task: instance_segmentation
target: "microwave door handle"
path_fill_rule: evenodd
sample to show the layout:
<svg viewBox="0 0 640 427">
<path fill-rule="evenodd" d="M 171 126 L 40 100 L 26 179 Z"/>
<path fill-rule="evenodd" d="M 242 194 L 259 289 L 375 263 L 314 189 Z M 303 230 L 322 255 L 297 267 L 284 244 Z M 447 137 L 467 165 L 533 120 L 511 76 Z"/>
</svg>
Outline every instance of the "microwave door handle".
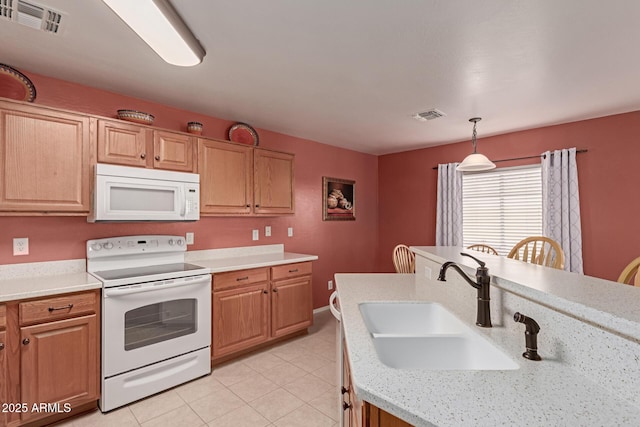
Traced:
<svg viewBox="0 0 640 427">
<path fill-rule="evenodd" d="M 183 187 L 182 184 L 179 188 L 180 197 L 181 201 L 181 206 L 180 217 L 184 218 L 186 214 L 186 206 L 187 202 L 186 197 L 186 192 Z"/>
</svg>

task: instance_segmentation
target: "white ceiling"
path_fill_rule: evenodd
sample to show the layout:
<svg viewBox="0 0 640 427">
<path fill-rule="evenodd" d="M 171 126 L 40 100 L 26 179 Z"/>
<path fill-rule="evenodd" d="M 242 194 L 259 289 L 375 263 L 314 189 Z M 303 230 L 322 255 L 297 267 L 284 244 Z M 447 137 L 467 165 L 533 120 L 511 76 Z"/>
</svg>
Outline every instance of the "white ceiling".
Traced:
<svg viewBox="0 0 640 427">
<path fill-rule="evenodd" d="M 467 119 L 478 115 L 484 119 L 478 125 L 478 137 L 631 111 L 640 109 L 640 1 L 634 0 L 241 0 L 171 0 L 174 6 L 208 53 L 202 64 L 188 69 L 166 64 L 100 0 L 28 0 L 64 13 L 62 34 L 50 35 L 0 18 L 0 61 L 17 68 L 149 100 L 290 135 L 373 154 L 396 152 L 470 139 L 472 126 Z M 411 115 L 436 107 L 448 116 L 428 122 L 417 122 Z"/>
</svg>

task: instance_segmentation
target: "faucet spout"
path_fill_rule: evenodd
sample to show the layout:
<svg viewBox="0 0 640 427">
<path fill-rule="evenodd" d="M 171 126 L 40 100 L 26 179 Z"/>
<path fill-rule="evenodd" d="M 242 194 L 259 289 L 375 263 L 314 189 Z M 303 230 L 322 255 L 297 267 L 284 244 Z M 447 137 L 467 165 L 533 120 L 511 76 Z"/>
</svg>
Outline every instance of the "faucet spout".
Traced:
<svg viewBox="0 0 640 427">
<path fill-rule="evenodd" d="M 476 281 L 474 281 L 454 262 L 450 261 L 446 262 L 441 266 L 438 277 L 438 281 L 446 281 L 446 271 L 451 268 L 458 272 L 461 277 L 471 286 L 477 290 L 477 318 L 476 325 L 483 327 L 492 327 L 490 312 L 490 277 L 488 273 L 488 269 L 483 262 L 465 253 L 461 253 L 461 255 L 467 256 L 473 259 L 480 264 L 476 271 Z"/>
</svg>

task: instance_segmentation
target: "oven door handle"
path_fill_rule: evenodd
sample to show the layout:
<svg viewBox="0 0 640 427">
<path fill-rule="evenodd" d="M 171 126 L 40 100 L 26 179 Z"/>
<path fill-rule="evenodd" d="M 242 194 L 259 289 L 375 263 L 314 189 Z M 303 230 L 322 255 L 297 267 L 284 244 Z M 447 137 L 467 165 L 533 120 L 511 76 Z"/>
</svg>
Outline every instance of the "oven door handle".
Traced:
<svg viewBox="0 0 640 427">
<path fill-rule="evenodd" d="M 107 289 L 103 290 L 105 298 L 110 297 L 117 297 L 134 294 L 148 292 L 165 290 L 171 288 L 191 286 L 203 284 L 207 284 L 210 280 L 208 278 L 190 282 L 183 282 L 171 284 L 163 285 L 147 285 L 139 287 L 128 287 Z"/>
</svg>

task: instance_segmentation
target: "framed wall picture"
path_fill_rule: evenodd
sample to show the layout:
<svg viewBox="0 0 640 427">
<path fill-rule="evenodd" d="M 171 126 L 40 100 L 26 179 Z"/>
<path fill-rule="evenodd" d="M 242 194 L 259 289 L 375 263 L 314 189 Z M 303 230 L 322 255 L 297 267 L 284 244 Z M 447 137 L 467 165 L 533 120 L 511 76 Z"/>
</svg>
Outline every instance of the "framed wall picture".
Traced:
<svg viewBox="0 0 640 427">
<path fill-rule="evenodd" d="M 355 220 L 355 181 L 343 179 L 327 177 L 323 177 L 323 220 Z"/>
</svg>

